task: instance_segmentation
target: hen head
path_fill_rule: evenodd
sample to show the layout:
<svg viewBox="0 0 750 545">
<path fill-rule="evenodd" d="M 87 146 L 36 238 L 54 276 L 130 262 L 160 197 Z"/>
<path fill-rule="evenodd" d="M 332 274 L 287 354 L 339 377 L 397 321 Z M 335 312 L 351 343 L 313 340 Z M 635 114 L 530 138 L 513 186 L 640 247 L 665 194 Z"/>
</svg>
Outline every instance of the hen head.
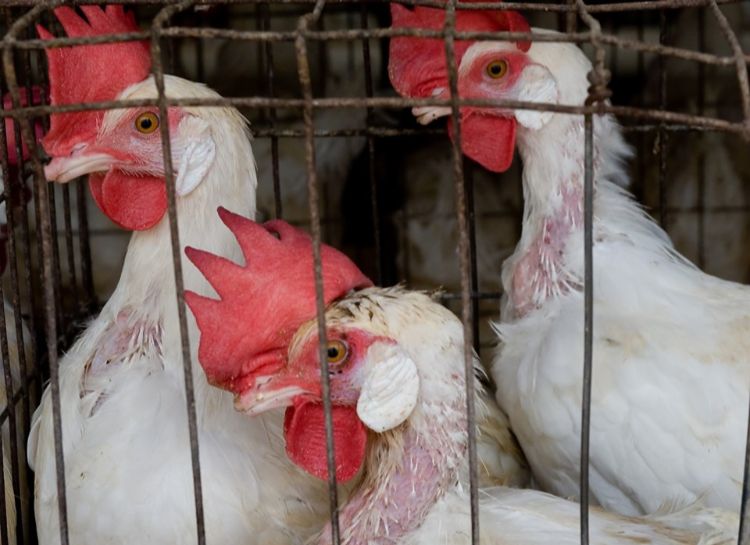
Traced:
<svg viewBox="0 0 750 545">
<path fill-rule="evenodd" d="M 316 314 L 312 243 L 307 234 L 281 221 L 260 224 L 220 209 L 221 220 L 233 231 L 244 253 L 246 264 L 241 266 L 200 250 L 188 249 L 186 253 L 218 293 L 220 301 L 187 292 L 186 297 L 201 332 L 199 360 L 210 382 L 235 394 L 235 408 L 253 414 L 277 407 L 287 407 L 285 433 L 289 458 L 314 475 L 325 478 L 325 426 L 320 394 L 317 335 L 310 321 Z M 357 381 L 374 346 L 389 343 L 366 329 L 335 325 L 330 323 L 327 355 L 337 383 L 334 412 L 338 467 L 337 475 L 342 481 L 351 478 L 361 466 L 364 456 L 367 434 L 356 408 L 360 394 Z M 331 305 L 352 290 L 369 287 L 371 283 L 348 258 L 333 248 L 321 245 L 324 302 Z"/>
<path fill-rule="evenodd" d="M 211 165 L 215 154 L 215 146 L 208 123 L 191 115 L 186 108 L 169 108 L 167 121 L 161 119 L 156 107 L 143 107 L 53 114 L 49 132 L 41 142 L 52 159 L 44 171 L 48 179 L 63 183 L 85 174 L 90 174 L 89 185 L 96 203 L 107 216 L 123 228 L 134 230 L 146 230 L 157 224 L 166 213 L 167 200 L 160 125 L 166 121 L 170 129 L 177 195 L 187 195 L 200 183 Z M 51 104 L 58 105 L 115 100 L 156 98 L 158 94 L 150 73 L 150 56 L 146 42 L 120 42 L 51 49 L 47 50 L 50 78 Z M 111 5 L 104 9 L 94 6 L 80 6 L 86 20 L 69 7 L 59 7 L 54 12 L 68 36 L 75 37 L 138 31 L 133 15 L 125 12 L 122 6 Z M 201 93 L 203 87 L 166 75 L 165 84 L 168 96 L 190 94 L 176 88 L 190 84 Z M 44 28 L 38 27 L 39 35 L 46 40 L 52 37 Z M 111 69 L 116 58 L 116 70 Z"/>
<path fill-rule="evenodd" d="M 445 66 L 445 49 L 442 40 L 419 38 L 392 38 L 391 43 L 391 57 L 389 72 L 393 86 L 402 96 L 450 98 L 447 70 Z M 490 170 L 498 172 L 506 170 L 512 162 L 517 118 L 487 109 L 463 107 L 461 111 L 461 143 L 463 152 Z M 488 86 L 480 86 L 486 82 L 496 82 L 501 78 L 511 78 L 515 71 L 510 72 L 507 68 L 524 58 L 530 47 L 529 43 L 504 44 L 508 59 L 489 65 L 490 60 L 480 68 L 464 69 L 468 57 L 474 63 L 474 51 L 488 43 L 464 40 L 455 42 L 456 63 L 459 67 L 458 80 L 459 96 L 463 98 L 495 98 L 498 93 Z M 522 15 L 511 11 L 461 10 L 456 12 L 456 29 L 460 31 L 516 31 L 527 32 L 531 29 Z M 404 27 L 442 29 L 445 21 L 445 11 L 440 9 L 418 8 L 411 12 L 399 6 L 393 5 L 393 28 Z M 452 113 L 449 107 L 422 107 L 412 110 L 420 123 L 425 124 Z M 453 135 L 452 121 L 449 121 L 449 134 Z"/>
</svg>

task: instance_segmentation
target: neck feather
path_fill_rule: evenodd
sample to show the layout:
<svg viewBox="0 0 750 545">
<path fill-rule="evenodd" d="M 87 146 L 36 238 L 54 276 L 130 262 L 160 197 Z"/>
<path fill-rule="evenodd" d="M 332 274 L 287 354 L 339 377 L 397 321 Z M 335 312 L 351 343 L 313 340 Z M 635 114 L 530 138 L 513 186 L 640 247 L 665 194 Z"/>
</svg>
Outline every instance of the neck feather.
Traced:
<svg viewBox="0 0 750 545">
<path fill-rule="evenodd" d="M 212 295 L 213 291 L 203 277 L 184 255 L 184 247 L 189 246 L 207 250 L 237 262 L 242 262 L 242 256 L 233 235 L 221 221 L 216 208 L 223 206 L 235 212 L 252 218 L 255 212 L 255 191 L 257 183 L 254 160 L 248 137 L 241 122 L 216 123 L 217 153 L 213 164 L 206 177 L 194 191 L 183 197 L 177 197 L 177 211 L 180 242 L 180 253 L 185 288 L 207 295 Z M 136 314 L 146 321 L 163 325 L 167 353 L 171 345 L 179 349 L 179 329 L 177 319 L 176 293 L 169 220 L 167 214 L 153 229 L 133 233 L 128 248 L 120 280 L 115 291 L 101 314 L 114 317 L 123 311 Z"/>
<path fill-rule="evenodd" d="M 342 541 L 343 545 L 395 545 L 419 527 L 433 506 L 445 493 L 459 483 L 460 474 L 465 465 L 465 455 L 467 446 L 465 408 L 462 398 L 457 397 L 451 402 L 442 401 L 422 404 L 404 425 L 394 430 L 377 435 L 371 440 L 362 481 L 341 511 L 340 520 Z M 330 543 L 330 524 L 321 534 L 319 541 L 321 545 Z"/>
<path fill-rule="evenodd" d="M 549 299 L 581 288 L 580 266 L 570 267 L 572 250 L 583 248 L 578 244 L 568 244 L 572 237 L 582 236 L 585 143 L 583 117 L 558 114 L 543 129 L 536 131 L 527 130 L 519 131 L 519 149 L 523 162 L 524 215 L 521 240 L 503 268 L 503 284 L 509 299 L 511 313 L 516 316 L 522 316 L 544 304 Z M 636 203 L 619 187 L 628 181 L 621 162 L 629 153 L 618 126 L 610 115 L 594 119 L 594 157 L 595 222 L 597 226 L 608 223 L 613 219 L 604 208 L 612 204 L 632 212 L 642 221 L 648 221 L 638 210 Z"/>
</svg>

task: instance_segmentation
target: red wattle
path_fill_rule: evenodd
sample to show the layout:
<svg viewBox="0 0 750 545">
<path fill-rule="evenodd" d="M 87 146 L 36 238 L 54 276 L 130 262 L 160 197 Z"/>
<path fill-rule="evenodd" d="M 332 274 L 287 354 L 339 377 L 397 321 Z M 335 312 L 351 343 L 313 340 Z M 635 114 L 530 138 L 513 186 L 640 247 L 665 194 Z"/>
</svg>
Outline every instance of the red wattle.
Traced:
<svg viewBox="0 0 750 545">
<path fill-rule="evenodd" d="M 294 463 L 312 475 L 321 479 L 328 480 L 328 475 L 324 409 L 322 403 L 302 401 L 287 409 L 285 415 L 284 430 L 287 454 Z M 358 418 L 355 407 L 333 406 L 332 414 L 336 469 L 336 478 L 338 482 L 346 482 L 356 475 L 364 461 L 367 438 L 366 428 Z"/>
<path fill-rule="evenodd" d="M 110 219 L 123 228 L 130 230 L 146 230 L 157 224 L 167 211 L 167 205 L 166 186 L 163 178 L 153 177 L 139 177 L 129 176 L 117 170 L 110 170 L 106 175 L 92 174 L 89 178 L 89 186 L 95 201 L 99 207 Z"/>
<path fill-rule="evenodd" d="M 487 169 L 494 172 L 503 172 L 509 168 L 513 159 L 515 143 L 516 120 L 512 118 L 505 118 L 492 115 L 484 115 L 478 112 L 470 112 L 462 115 L 461 126 L 461 144 L 463 153 L 480 164 Z M 452 123 L 449 119 L 448 127 L 449 133 L 453 139 L 453 130 Z"/>
</svg>

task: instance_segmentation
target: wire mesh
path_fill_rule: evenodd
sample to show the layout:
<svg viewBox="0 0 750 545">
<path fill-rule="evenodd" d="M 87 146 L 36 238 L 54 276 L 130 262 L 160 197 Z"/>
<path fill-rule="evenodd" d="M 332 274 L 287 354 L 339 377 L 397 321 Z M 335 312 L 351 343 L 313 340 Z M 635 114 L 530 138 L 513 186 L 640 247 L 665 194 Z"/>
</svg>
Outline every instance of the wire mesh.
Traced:
<svg viewBox="0 0 750 545">
<path fill-rule="evenodd" d="M 345 247 L 381 285 L 402 281 L 416 288 L 446 287 L 441 300 L 460 315 L 464 328 L 466 376 L 472 377 L 474 351 L 490 348 L 492 336 L 486 322 L 496 316 L 503 292 L 498 280 L 501 259 L 510 254 L 510 247 L 495 249 L 491 276 L 481 264 L 488 237 L 483 225 L 494 220 L 514 243 L 522 217 L 519 171 L 501 176 L 516 179 L 494 210 L 485 208 L 486 173 L 462 158 L 459 109 L 464 106 L 489 106 L 585 116 L 585 322 L 580 487 L 582 544 L 588 543 L 589 432 L 593 355 L 593 128 L 599 115 L 612 114 L 626 122 L 625 130 L 638 144 L 638 179 L 647 180 L 646 167 L 656 165 L 656 184 L 634 188 L 640 196 L 656 192 L 656 215 L 667 230 L 686 213 L 696 213 L 698 261 L 708 266 L 707 213 L 736 212 L 747 215 L 749 206 L 708 207 L 705 157 L 698 160 L 698 197 L 693 209 L 670 206 L 670 152 L 679 136 L 694 133 L 699 137 L 720 133 L 739 141 L 750 136 L 750 87 L 746 70 L 750 58 L 720 7 L 735 3 L 716 0 L 667 0 L 601 4 L 572 0 L 555 3 L 406 1 L 402 4 L 446 8 L 447 22 L 444 30 L 388 29 L 387 2 L 372 0 L 335 0 L 126 2 L 138 10 L 144 31 L 119 35 L 41 40 L 33 35 L 33 24 L 43 20 L 54 25 L 53 2 L 4 1 L 3 90 L 10 93 L 12 104 L 3 110 L 3 118 L 13 119 L 15 154 L 21 159 L 23 141 L 31 152 L 13 177 L 6 147 L 5 124 L 0 132 L 0 151 L 8 226 L 9 279 L 0 286 L 0 297 L 10 299 L 11 313 L 0 316 L 0 355 L 10 363 L 9 334 L 24 340 L 24 318 L 35 339 L 27 346 L 19 342 L 20 379 L 14 379 L 9 364 L 3 367 L 7 401 L 0 420 L 9 426 L 8 436 L 0 435 L 0 449 L 9 448 L 13 489 L 26 491 L 15 497 L 18 543 L 35 543 L 31 511 L 31 476 L 22 452 L 44 378 L 49 376 L 53 404 L 61 544 L 69 544 L 57 352 L 71 343 L 83 318 L 97 310 L 97 301 L 113 288 L 95 288 L 98 271 L 91 239 L 102 234 L 89 228 L 90 217 L 84 185 L 51 189 L 44 180 L 41 149 L 35 144 L 34 123 L 54 113 L 153 105 L 165 119 L 169 108 L 179 106 L 236 106 L 251 119 L 256 143 L 269 143 L 269 215 L 309 227 L 313 238 L 321 369 L 325 405 L 332 543 L 341 542 L 328 377 L 320 245 L 324 240 Z M 594 61 L 588 100 L 583 105 L 530 103 L 525 101 L 464 99 L 458 96 L 454 43 L 459 40 L 521 40 L 573 43 L 592 48 Z M 46 85 L 43 48 L 149 39 L 158 98 L 55 106 L 32 99 L 32 84 Z M 399 36 L 444 38 L 453 99 L 410 99 L 393 97 L 384 76 L 385 54 L 371 45 Z M 175 50 L 187 43 L 195 44 L 194 77 L 221 85 L 208 60 L 212 44 L 241 44 L 256 48 L 254 75 L 259 87 L 234 89 L 238 95 L 220 99 L 172 99 L 164 93 L 164 66 L 185 61 Z M 418 128 L 398 117 L 407 107 L 450 106 L 455 133 L 449 152 L 451 210 L 421 207 L 413 192 L 415 183 L 396 171 L 405 167 L 393 155 L 418 155 L 420 145 L 445 152 L 445 129 Z M 186 315 L 169 126 L 161 125 L 168 200 L 168 211 L 186 393 L 198 544 L 206 543 L 191 355 Z M 564 34 L 456 31 L 455 12 L 478 9 L 521 10 L 533 17 L 560 16 Z M 618 91 L 616 66 L 635 56 L 637 79 L 646 77 L 646 57 L 657 60 L 657 99 L 628 105 L 607 98 Z M 446 243 L 458 251 L 445 271 L 419 270 L 420 248 L 412 240 L 423 219 L 429 227 L 448 224 Z M 685 62 L 696 68 L 697 104 L 695 111 L 670 109 L 669 62 Z M 466 380 L 472 543 L 479 543 L 479 491 L 472 381 Z M 709 69 L 734 73 L 740 115 L 721 116 L 704 94 Z M 330 142 L 363 142 L 348 170 L 337 174 L 347 190 L 330 185 L 319 158 Z M 296 217 L 289 198 L 294 174 L 285 173 L 285 145 L 302 145 L 305 211 Z M 669 32 L 675 15 L 697 9 L 699 42 L 696 50 L 673 43 Z M 360 89 L 333 88 L 334 46 L 346 45 L 348 76 L 360 78 Z M 729 47 L 729 53 L 706 52 L 705 17 L 717 23 Z M 748 465 L 746 460 L 739 543 L 750 543 L 747 523 Z M 5 496 L 0 494 L 0 543 L 12 543 Z M 32 205 L 13 206 L 25 183 L 25 174 L 33 175 Z M 318 114 L 343 111 L 348 123 L 321 126 Z M 632 21 L 636 20 L 636 39 L 619 35 Z M 657 33 L 657 44 L 647 39 L 646 30 Z M 354 209 L 348 217 L 340 212 L 345 205 Z M 363 122 L 357 124 L 354 113 L 364 112 Z M 125 237 L 124 233 L 107 231 L 106 236 Z M 0 487 L 4 487 L 4 466 L 0 468 Z M 188 76 L 192 69 L 178 66 Z"/>
</svg>

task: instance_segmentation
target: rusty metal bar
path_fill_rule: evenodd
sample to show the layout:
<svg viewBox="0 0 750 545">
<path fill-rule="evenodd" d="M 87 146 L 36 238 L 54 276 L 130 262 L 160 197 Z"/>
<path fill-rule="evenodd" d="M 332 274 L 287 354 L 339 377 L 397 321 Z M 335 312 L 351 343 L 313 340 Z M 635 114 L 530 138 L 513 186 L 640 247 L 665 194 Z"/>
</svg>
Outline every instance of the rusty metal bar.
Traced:
<svg viewBox="0 0 750 545">
<path fill-rule="evenodd" d="M 705 270 L 706 261 L 705 242 L 705 216 L 706 190 L 705 155 L 704 151 L 705 139 L 701 133 L 695 136 L 699 145 L 696 170 L 698 200 L 697 198 L 698 218 L 698 265 L 701 270 Z M 697 64 L 697 75 L 698 83 L 696 92 L 697 114 L 702 115 L 705 110 L 705 65 Z M 697 13 L 697 21 L 698 47 L 701 51 L 706 48 L 705 31 L 705 13 L 703 9 L 699 9 Z"/>
<path fill-rule="evenodd" d="M 639 51 L 650 52 L 677 58 L 710 64 L 733 66 L 738 62 L 737 56 L 723 56 L 658 44 L 645 43 L 641 41 L 622 38 L 610 34 L 602 33 L 599 39 L 605 44 Z M 292 31 L 270 31 L 221 29 L 202 27 L 173 27 L 164 30 L 163 37 L 174 37 L 208 38 L 253 41 L 294 41 L 296 34 Z M 522 40 L 559 43 L 591 43 L 591 32 L 572 32 L 556 34 L 533 32 L 487 31 L 456 31 L 456 39 L 469 40 L 490 40 L 513 41 Z M 377 28 L 375 29 L 354 29 L 323 31 L 309 30 L 309 39 L 318 41 L 376 39 L 404 36 L 431 38 L 442 38 L 440 31 L 434 30 L 410 28 Z M 40 49 L 89 44 L 124 42 L 148 39 L 148 32 L 132 32 L 107 35 L 80 37 L 61 37 L 48 40 L 34 39 L 23 40 L 15 43 L 16 49 Z M 750 55 L 743 55 L 738 59 L 750 64 Z"/>
<path fill-rule="evenodd" d="M 467 224 L 469 244 L 469 257 L 471 265 L 471 285 L 470 294 L 475 293 L 479 291 L 479 283 L 477 259 L 476 232 L 476 221 L 474 191 L 474 168 L 467 159 L 464 159 L 464 167 L 465 195 L 467 207 Z M 479 299 L 470 295 L 472 307 L 471 310 L 473 347 L 478 357 L 481 355 L 480 344 Z"/>
<path fill-rule="evenodd" d="M 524 110 L 547 111 L 576 115 L 591 113 L 607 113 L 622 117 L 630 117 L 636 119 L 647 119 L 683 125 L 690 125 L 720 131 L 745 134 L 745 123 L 735 123 L 724 120 L 675 112 L 605 104 L 594 106 L 581 106 L 531 102 L 501 99 L 488 100 L 484 99 L 459 99 L 459 106 L 496 107 Z M 410 99 L 387 97 L 357 98 L 342 98 L 312 99 L 313 108 L 359 108 L 364 107 L 387 108 L 400 108 L 419 106 L 451 106 L 451 100 L 430 98 Z M 0 116 L 21 119 L 53 113 L 125 108 L 141 106 L 158 106 L 157 99 L 140 99 L 136 100 L 108 101 L 92 103 L 55 106 L 39 106 L 6 110 L 0 110 Z M 210 99 L 170 99 L 166 101 L 167 106 L 199 106 L 269 108 L 304 108 L 304 99 L 277 99 L 261 97 L 244 98 Z"/>
<path fill-rule="evenodd" d="M 474 367 L 471 289 L 471 273 L 473 265 L 470 260 L 470 242 L 467 230 L 468 223 L 465 185 L 463 171 L 463 156 L 461 148 L 461 118 L 458 97 L 458 71 L 455 54 L 456 10 L 456 0 L 447 0 L 444 33 L 445 51 L 450 93 L 451 118 L 454 130 L 451 144 L 452 148 L 453 171 L 458 233 L 459 268 L 461 281 L 461 314 L 464 338 L 464 365 L 466 398 L 468 455 L 470 484 L 471 530 L 471 545 L 478 545 L 480 537 L 479 514 L 478 468 L 478 459 L 475 426 L 476 422 L 475 401 Z"/>
<path fill-rule="evenodd" d="M 15 403 L 11 403 L 14 387 L 11 368 L 15 362 L 11 361 L 6 328 L 6 318 L 4 305 L 5 297 L 3 286 L 0 282 L 0 302 L 2 306 L 0 310 L 0 354 L 2 358 L 3 375 L 6 401 L 7 419 L 9 430 L 11 482 L 15 500 L 15 509 L 18 517 L 21 512 L 21 499 L 18 437 L 16 409 Z M 6 505 L 4 475 L 0 482 L 2 499 L 0 499 L 0 514 L 5 515 L 7 506 Z M 0 439 L 0 457 L 2 461 L 0 465 L 0 474 L 4 473 L 5 456 L 6 452 Z M 8 535 L 7 521 L 0 519 L 3 540 L 7 540 Z M 23 524 L 17 525 L 20 535 L 16 537 L 23 543 Z M 0 438 L 2 435 L 2 426 L 0 426 Z M 11 206 L 10 202 L 5 206 Z"/>
<path fill-rule="evenodd" d="M 638 10 L 677 9 L 691 7 L 700 7 L 709 5 L 710 0 L 646 0 L 621 3 L 605 3 L 588 7 L 591 13 L 640 11 Z M 457 9 L 467 10 L 478 9 L 559 12 L 575 11 L 574 7 L 552 3 L 536 2 L 483 2 L 469 3 L 465 0 L 456 4 Z M 268 0 L 198 0 L 199 5 L 238 5 L 258 3 Z M 445 7 L 445 3 L 440 0 L 398 0 L 405 5 L 435 7 Z M 329 0 L 332 5 L 358 4 L 363 3 L 382 4 L 391 0 Z M 41 0 L 4 0 L 6 6 L 35 6 Z M 152 5 L 155 0 L 118 0 L 118 3 L 126 5 Z M 301 4 L 315 4 L 316 0 L 274 0 L 279 5 Z M 66 0 L 69 5 L 91 4 L 91 0 Z M 717 0 L 717 4 L 727 4 L 736 3 L 740 0 Z M 48 5 L 54 4 L 51 0 L 46 0 Z"/>
<path fill-rule="evenodd" d="M 181 343 L 188 424 L 196 521 L 197 541 L 198 545 L 206 545 L 205 523 L 200 462 L 192 363 L 184 293 L 184 288 L 176 197 L 174 170 L 172 162 L 169 122 L 159 123 L 160 129 L 168 206 L 168 215 L 175 282 L 176 299 Z M 159 116 L 163 120 L 168 120 L 168 108 L 165 91 L 164 74 L 161 59 L 161 30 L 172 16 L 191 7 L 196 0 L 182 0 L 176 4 L 162 8 L 153 20 L 151 27 L 151 48 L 152 70 L 158 95 Z"/>
<path fill-rule="evenodd" d="M 383 284 L 383 262 L 380 208 L 379 203 L 379 187 L 375 167 L 376 157 L 374 135 L 367 135 L 368 175 L 370 184 L 371 200 L 371 209 L 373 217 L 373 229 L 376 257 L 376 273 L 378 286 Z M 372 65 L 369 39 L 365 38 L 362 42 L 362 50 L 365 81 L 365 93 L 368 98 L 374 96 L 374 89 L 372 73 Z M 363 29 L 368 29 L 368 11 L 363 3 L 360 10 L 360 23 Z M 366 119 L 366 126 L 370 128 L 373 118 L 373 108 L 367 108 Z"/>
<path fill-rule="evenodd" d="M 271 135 L 271 146 L 272 172 L 274 196 L 274 208 L 275 218 L 279 219 L 283 217 L 283 208 L 280 177 L 279 140 L 278 135 Z M 265 62 L 266 92 L 269 97 L 274 97 L 274 63 L 273 46 L 271 42 L 264 42 L 264 48 Z M 263 31 L 270 31 L 271 22 L 269 4 L 265 2 L 260 4 L 261 18 L 261 27 Z M 275 129 L 276 119 L 276 110 L 273 106 L 267 109 L 267 115 L 271 129 Z M 304 136 L 303 130 L 298 136 Z M 254 130 L 252 134 L 257 135 L 257 131 Z"/>
<path fill-rule="evenodd" d="M 664 129 L 664 122 L 662 121 L 659 125 L 656 138 L 656 151 L 658 159 L 659 221 L 662 228 L 666 229 L 668 217 L 667 214 L 668 201 L 667 194 L 667 163 L 668 135 Z M 666 63 L 664 58 L 660 56 L 658 60 L 659 86 L 659 107 L 662 111 L 666 109 L 667 96 L 667 76 Z M 659 43 L 662 44 L 666 42 L 667 38 L 667 11 L 661 10 L 659 14 Z"/>
<path fill-rule="evenodd" d="M 86 194 L 85 181 L 79 179 L 76 183 L 76 197 L 78 216 L 79 242 L 82 283 L 83 288 L 87 296 L 85 303 L 85 311 L 89 313 L 96 304 L 96 296 L 94 287 L 92 259 L 88 221 L 88 204 Z"/>
<path fill-rule="evenodd" d="M 316 315 L 318 324 L 319 348 L 318 352 L 321 370 L 321 385 L 325 418 L 329 503 L 331 519 L 331 541 L 333 545 L 340 545 L 340 530 L 338 512 L 338 500 L 332 414 L 332 405 L 330 395 L 330 381 L 326 345 L 325 305 L 323 288 L 321 250 L 321 228 L 319 202 L 319 190 L 317 181 L 314 134 L 314 113 L 313 94 L 309 58 L 306 40 L 310 26 L 318 22 L 327 0 L 317 0 L 312 12 L 301 17 L 298 22 L 295 48 L 298 67 L 298 77 L 301 85 L 304 105 L 303 116 L 305 131 L 305 149 L 311 234 L 313 241 L 313 255 L 316 298 Z"/>
<path fill-rule="evenodd" d="M 16 156 L 19 162 L 18 175 L 15 180 L 10 174 L 7 153 L 7 140 L 5 132 L 5 123 L 0 123 L 0 157 L 2 161 L 2 171 L 4 183 L 3 198 L 6 207 L 7 249 L 7 268 L 9 268 L 11 293 L 10 304 L 13 314 L 14 323 L 21 381 L 19 385 L 20 392 L 26 390 L 29 360 L 34 366 L 35 359 L 35 343 L 30 342 L 30 353 L 27 355 L 23 324 L 21 314 L 21 301 L 16 243 L 16 215 L 13 194 L 18 196 L 24 209 L 23 197 L 25 186 L 22 177 L 22 156 L 20 142 L 20 138 L 16 138 Z M 23 396 L 22 404 L 23 436 L 27 437 L 30 427 L 31 411 L 30 390 L 27 395 Z M 16 395 L 14 389 L 6 389 L 7 403 L 11 403 L 11 397 Z M 29 469 L 24 462 L 21 468 L 29 482 Z M 18 487 L 15 487 L 19 501 L 22 496 Z M 27 89 L 27 97 L 31 103 L 32 95 Z M 23 543 L 23 529 L 18 537 Z M 5 358 L 6 365 L 11 365 L 9 358 Z M 0 84 L 0 95 L 4 90 Z M 3 294 L 3 305 L 7 301 Z M 14 123 L 14 130 L 20 128 Z M 31 316 L 33 324 L 34 313 L 32 311 Z M 14 184 L 18 184 L 18 188 L 14 188 Z M 18 451 L 13 455 L 18 457 Z M 36 330 L 32 325 L 32 331 Z"/>
<path fill-rule="evenodd" d="M 55 308 L 54 270 L 52 270 L 53 248 L 55 241 L 51 240 L 51 227 L 48 206 L 47 185 L 40 160 L 36 152 L 37 148 L 31 124 L 28 119 L 20 119 L 19 123 L 23 140 L 29 150 L 34 171 L 36 191 L 38 195 L 39 213 L 37 225 L 41 233 L 42 265 L 43 269 L 47 347 L 50 371 L 50 385 L 52 401 L 54 440 L 60 539 L 62 545 L 68 545 L 68 528 L 64 457 L 62 437 L 62 422 L 60 402 L 60 390 L 57 351 L 57 328 Z M 20 96 L 15 68 L 12 56 L 13 51 L 12 47 L 16 36 L 38 18 L 50 4 L 36 6 L 17 20 L 10 28 L 3 39 L 3 67 L 14 107 L 20 107 Z"/>
<path fill-rule="evenodd" d="M 712 11 L 734 54 L 737 75 L 740 94 L 745 122 L 745 138 L 750 141 L 750 83 L 748 80 L 748 71 L 745 60 L 745 56 L 738 38 L 731 28 L 730 24 L 717 4 L 716 0 L 711 0 L 710 5 Z"/>
<path fill-rule="evenodd" d="M 583 361 L 580 454 L 580 545 L 589 545 L 590 443 L 591 398 L 593 359 L 593 238 L 594 152 L 593 115 L 589 113 L 584 116 L 584 181 L 583 204 L 584 258 L 584 316 Z M 576 0 L 580 16 L 591 32 L 595 58 L 589 77 L 590 84 L 586 104 L 595 106 L 599 115 L 603 114 L 604 101 L 612 94 L 607 87 L 610 75 L 605 66 L 606 51 L 599 39 L 601 32 L 601 24 L 589 13 L 585 0 Z"/>
</svg>

